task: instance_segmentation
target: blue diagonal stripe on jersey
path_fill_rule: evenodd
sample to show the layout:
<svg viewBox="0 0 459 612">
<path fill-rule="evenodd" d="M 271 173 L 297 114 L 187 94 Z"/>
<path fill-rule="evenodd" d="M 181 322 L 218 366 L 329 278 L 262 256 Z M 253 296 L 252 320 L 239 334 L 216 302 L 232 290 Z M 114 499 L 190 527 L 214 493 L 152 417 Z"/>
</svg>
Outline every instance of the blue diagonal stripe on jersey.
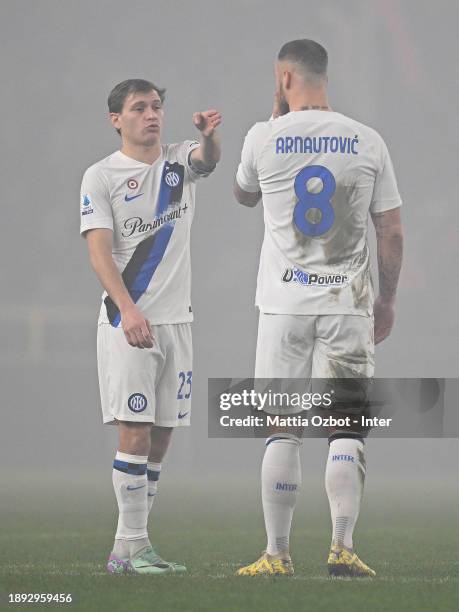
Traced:
<svg viewBox="0 0 459 612">
<path fill-rule="evenodd" d="M 130 290 L 131 296 L 136 303 L 146 290 L 158 266 L 161 261 L 166 250 L 174 228 L 173 224 L 168 224 L 161 227 L 155 235 L 155 240 L 151 250 L 147 258 L 143 264 Z"/>
<path fill-rule="evenodd" d="M 154 235 L 143 241 L 137 248 L 132 258 L 129 263 L 133 262 L 137 253 L 138 258 L 134 261 L 137 272 L 133 278 L 132 282 L 128 284 L 126 276 L 132 276 L 124 273 L 128 270 L 128 265 L 122 275 L 132 300 L 136 303 L 146 290 L 154 274 L 164 255 L 173 232 L 174 226 L 171 224 L 165 224 Z M 105 300 L 107 308 L 107 314 L 112 325 L 116 327 L 120 324 L 121 318 L 120 311 L 108 296 Z M 112 302 L 114 309 L 110 309 L 108 302 Z"/>
<path fill-rule="evenodd" d="M 168 245 L 174 229 L 175 222 L 169 222 L 161 226 L 156 233 L 150 236 L 138 244 L 131 258 L 123 272 L 122 277 L 132 299 L 136 303 L 145 292 L 152 279 L 157 268 L 161 262 Z M 170 204 L 174 202 L 180 202 L 183 189 L 184 169 L 182 165 L 177 163 L 170 164 L 166 162 L 163 168 L 156 209 L 156 217 L 166 212 Z M 117 327 L 121 321 L 121 315 L 116 305 L 108 295 L 104 300 L 108 318 L 112 326 Z M 179 183 L 171 188 L 166 182 L 165 177 L 172 170 L 176 172 L 179 178 Z"/>
</svg>

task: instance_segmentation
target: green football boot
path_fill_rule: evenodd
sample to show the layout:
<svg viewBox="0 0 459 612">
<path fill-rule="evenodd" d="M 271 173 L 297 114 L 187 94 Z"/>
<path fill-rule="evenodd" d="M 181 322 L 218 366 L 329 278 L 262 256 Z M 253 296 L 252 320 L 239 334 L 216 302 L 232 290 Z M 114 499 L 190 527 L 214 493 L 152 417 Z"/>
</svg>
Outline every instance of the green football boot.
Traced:
<svg viewBox="0 0 459 612">
<path fill-rule="evenodd" d="M 168 562 L 162 559 L 156 552 L 153 547 L 149 547 L 140 552 L 127 563 L 127 572 L 138 574 L 155 574 L 157 575 L 171 573 L 185 573 L 187 570 L 185 566 L 174 562 Z"/>
</svg>

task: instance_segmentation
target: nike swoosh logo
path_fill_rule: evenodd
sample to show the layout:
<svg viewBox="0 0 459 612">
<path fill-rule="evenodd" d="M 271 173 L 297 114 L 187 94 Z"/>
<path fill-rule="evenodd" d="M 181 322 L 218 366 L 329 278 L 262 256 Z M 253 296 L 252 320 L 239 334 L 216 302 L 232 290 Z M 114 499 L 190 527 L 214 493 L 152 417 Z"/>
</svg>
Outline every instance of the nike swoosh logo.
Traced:
<svg viewBox="0 0 459 612">
<path fill-rule="evenodd" d="M 143 195 L 143 193 L 139 194 L 138 194 L 131 196 L 125 195 L 125 202 L 129 202 Z"/>
<path fill-rule="evenodd" d="M 178 416 L 178 418 L 181 419 L 185 417 L 186 415 L 187 417 L 188 412 L 187 412 L 183 414 L 179 413 Z"/>
<path fill-rule="evenodd" d="M 127 486 L 127 490 L 131 491 L 143 488 L 147 485 L 144 484 L 143 485 L 137 486 L 136 487 L 129 485 Z"/>
</svg>

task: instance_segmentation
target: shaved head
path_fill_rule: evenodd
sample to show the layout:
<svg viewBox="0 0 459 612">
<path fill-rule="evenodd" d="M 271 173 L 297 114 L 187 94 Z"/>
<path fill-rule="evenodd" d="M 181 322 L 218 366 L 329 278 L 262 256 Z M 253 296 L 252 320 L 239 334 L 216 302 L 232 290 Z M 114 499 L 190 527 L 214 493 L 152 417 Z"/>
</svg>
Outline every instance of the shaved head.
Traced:
<svg viewBox="0 0 459 612">
<path fill-rule="evenodd" d="M 277 58 L 279 62 L 288 62 L 293 64 L 298 72 L 308 81 L 321 81 L 326 78 L 327 74 L 328 58 L 327 52 L 323 46 L 314 41 L 306 39 L 301 39 L 288 42 L 282 46 Z"/>
</svg>

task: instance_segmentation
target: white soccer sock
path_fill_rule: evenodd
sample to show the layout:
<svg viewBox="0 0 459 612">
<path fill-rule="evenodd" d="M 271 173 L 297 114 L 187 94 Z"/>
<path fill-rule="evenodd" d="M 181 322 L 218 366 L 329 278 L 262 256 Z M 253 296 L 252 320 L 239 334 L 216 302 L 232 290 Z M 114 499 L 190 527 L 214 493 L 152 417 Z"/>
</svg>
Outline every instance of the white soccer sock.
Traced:
<svg viewBox="0 0 459 612">
<path fill-rule="evenodd" d="M 262 498 L 265 524 L 267 535 L 267 553 L 273 555 L 289 551 L 289 537 L 292 519 L 298 491 L 301 485 L 301 469 L 299 453 L 300 440 L 296 437 L 288 434 L 276 434 L 267 439 L 267 445 L 262 465 Z"/>
<path fill-rule="evenodd" d="M 365 476 L 364 444 L 359 440 L 348 438 L 342 438 L 331 441 L 325 476 L 325 484 L 330 506 L 331 517 L 333 528 L 332 543 L 339 546 L 343 546 L 353 549 L 353 531 L 359 514 Z"/>
<path fill-rule="evenodd" d="M 160 475 L 162 464 L 153 462 L 147 462 L 147 469 L 148 489 L 147 493 L 148 497 L 148 513 L 150 513 L 155 497 L 157 494 L 158 482 Z"/>
<path fill-rule="evenodd" d="M 113 484 L 118 504 L 119 512 L 118 524 L 113 553 L 122 558 L 133 555 L 139 549 L 149 545 L 147 529 L 148 508 L 147 495 L 147 457 L 126 454 L 118 451 L 113 466 Z"/>
</svg>

